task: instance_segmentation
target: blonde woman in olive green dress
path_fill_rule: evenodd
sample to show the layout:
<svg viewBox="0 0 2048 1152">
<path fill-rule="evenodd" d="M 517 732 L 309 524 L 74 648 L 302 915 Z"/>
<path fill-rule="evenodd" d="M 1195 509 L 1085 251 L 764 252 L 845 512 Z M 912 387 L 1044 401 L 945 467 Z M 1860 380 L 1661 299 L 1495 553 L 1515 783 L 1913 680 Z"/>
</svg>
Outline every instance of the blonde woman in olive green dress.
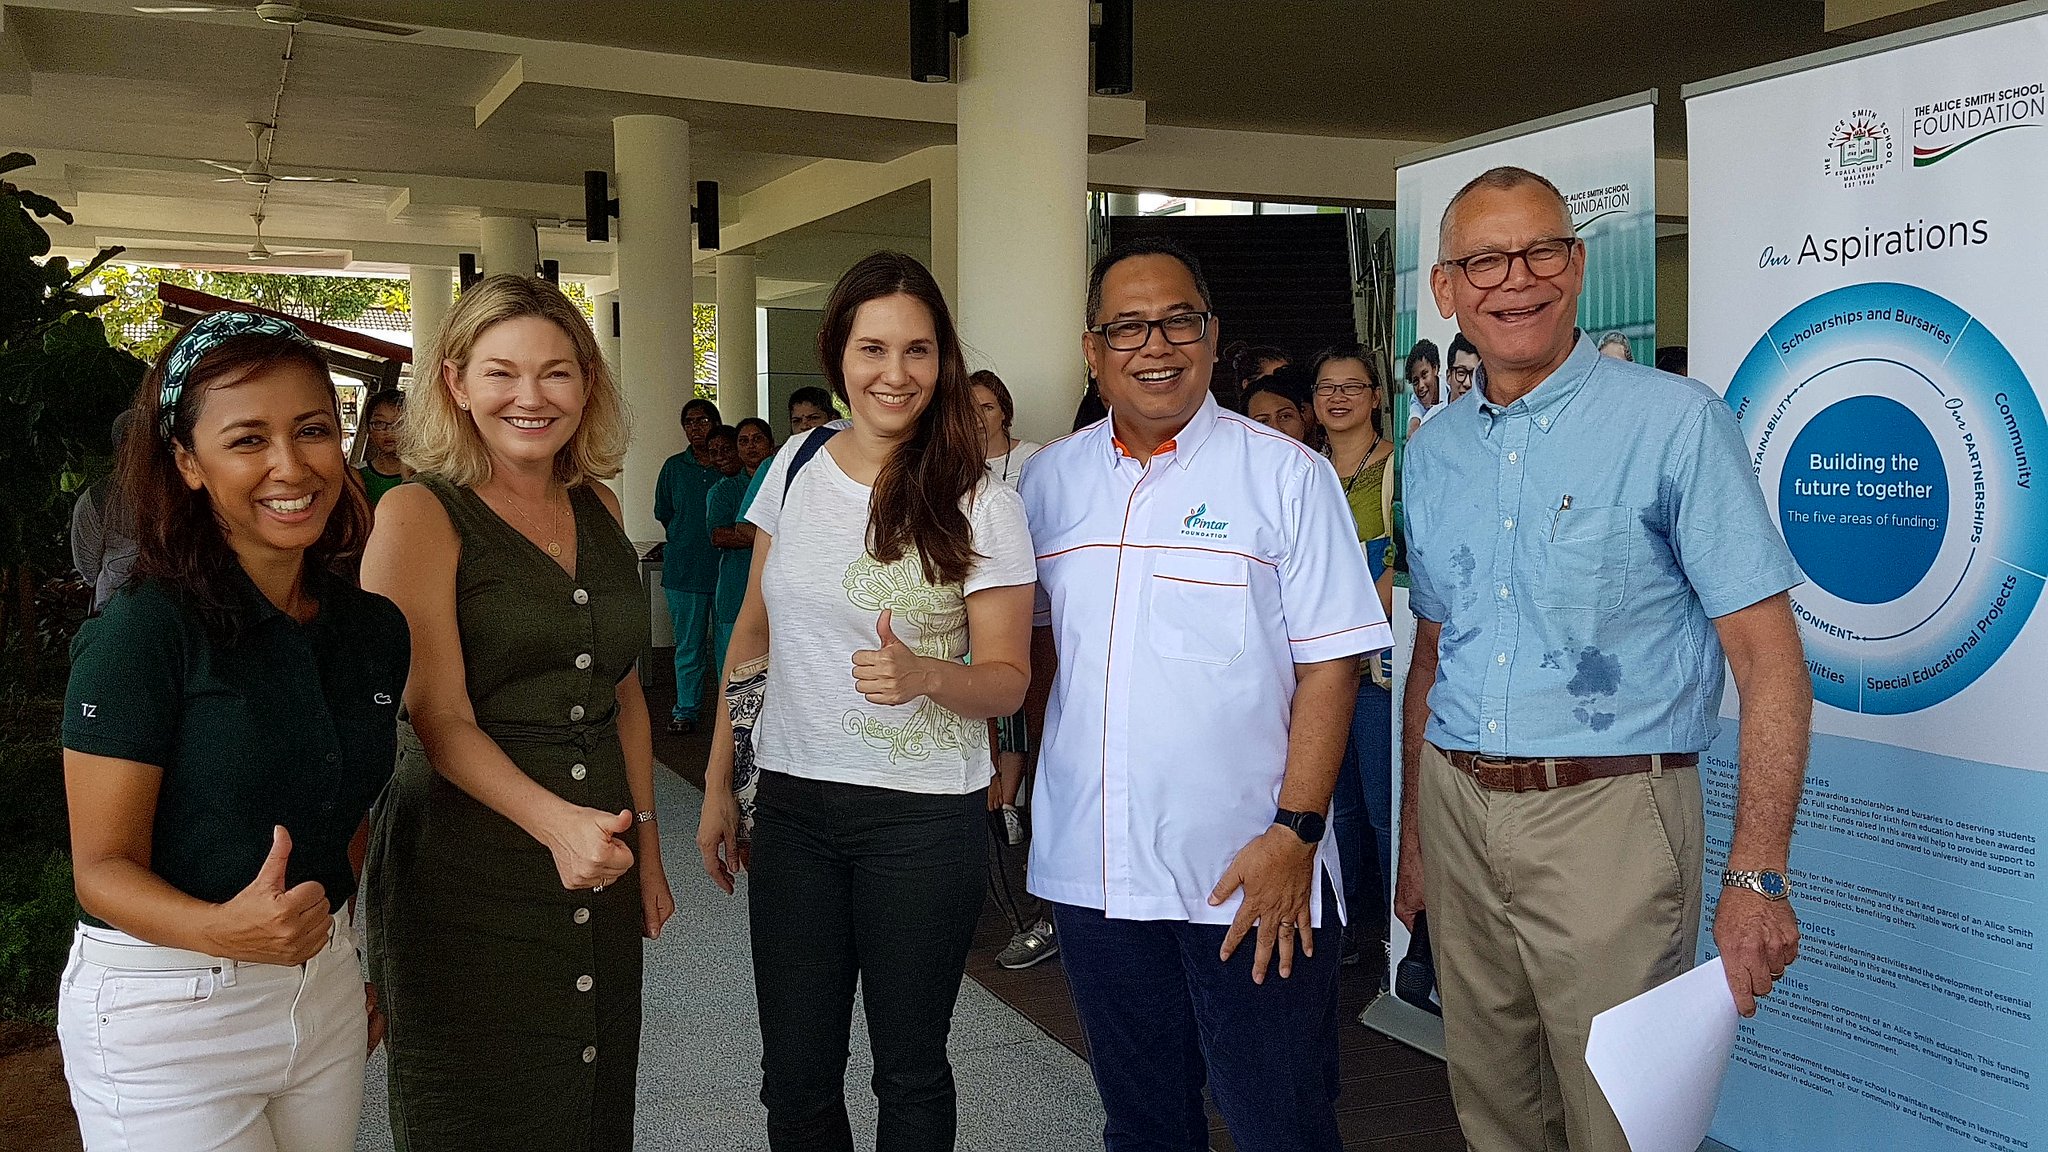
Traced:
<svg viewBox="0 0 2048 1152">
<path fill-rule="evenodd" d="M 554 285 L 529 277 L 495 276 L 463 293 L 435 347 L 439 381 L 414 390 L 400 452 L 421 478 L 385 496 L 363 564 L 363 583 L 399 604 L 414 643 L 395 778 L 375 814 L 368 869 L 369 971 L 389 1020 L 391 1122 L 399 1149 L 546 1148 L 553 1152 L 631 1148 L 640 1024 L 641 938 L 655 938 L 673 909 L 654 819 L 650 720 L 633 664 L 648 635 L 648 610 L 615 495 L 596 481 L 618 474 L 627 432 L 619 396 L 585 321 Z"/>
</svg>

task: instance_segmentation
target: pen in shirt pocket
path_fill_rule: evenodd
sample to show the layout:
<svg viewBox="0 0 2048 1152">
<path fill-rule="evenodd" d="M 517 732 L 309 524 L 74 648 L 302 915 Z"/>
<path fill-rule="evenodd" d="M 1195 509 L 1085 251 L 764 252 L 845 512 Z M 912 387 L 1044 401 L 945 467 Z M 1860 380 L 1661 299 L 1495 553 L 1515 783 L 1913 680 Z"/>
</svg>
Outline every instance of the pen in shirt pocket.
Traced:
<svg viewBox="0 0 2048 1152">
<path fill-rule="evenodd" d="M 1571 508 L 1573 497 L 1568 493 L 1562 495 L 1558 506 L 1553 515 L 1553 529 L 1551 535 L 1551 541 L 1556 541 L 1563 514 Z"/>
</svg>

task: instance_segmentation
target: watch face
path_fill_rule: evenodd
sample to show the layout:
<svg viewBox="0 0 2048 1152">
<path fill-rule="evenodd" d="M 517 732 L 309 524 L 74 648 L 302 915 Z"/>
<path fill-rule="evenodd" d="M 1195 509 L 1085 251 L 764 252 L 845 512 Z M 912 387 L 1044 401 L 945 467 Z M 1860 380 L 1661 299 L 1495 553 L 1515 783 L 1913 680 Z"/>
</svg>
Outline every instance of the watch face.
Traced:
<svg viewBox="0 0 2048 1152">
<path fill-rule="evenodd" d="M 1757 874 L 1763 894 L 1772 898 L 1778 898 L 1784 896 L 1787 891 L 1787 884 L 1785 878 L 1779 873 L 1772 871 L 1764 871 Z"/>
</svg>

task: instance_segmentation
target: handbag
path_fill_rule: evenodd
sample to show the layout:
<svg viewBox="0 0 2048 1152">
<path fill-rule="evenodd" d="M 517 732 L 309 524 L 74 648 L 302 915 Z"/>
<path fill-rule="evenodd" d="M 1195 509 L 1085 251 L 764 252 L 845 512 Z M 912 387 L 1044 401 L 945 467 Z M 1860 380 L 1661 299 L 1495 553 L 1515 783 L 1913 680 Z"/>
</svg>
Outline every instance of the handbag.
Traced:
<svg viewBox="0 0 2048 1152">
<path fill-rule="evenodd" d="M 735 745 L 734 752 L 732 787 L 740 811 L 739 838 L 743 841 L 751 839 L 759 777 L 751 736 L 764 704 L 770 657 L 766 653 L 734 668 L 723 689 L 731 720 Z M 839 429 L 827 427 L 818 430 L 797 447 L 786 471 L 783 504 L 786 513 L 790 488 L 799 472 Z"/>
</svg>

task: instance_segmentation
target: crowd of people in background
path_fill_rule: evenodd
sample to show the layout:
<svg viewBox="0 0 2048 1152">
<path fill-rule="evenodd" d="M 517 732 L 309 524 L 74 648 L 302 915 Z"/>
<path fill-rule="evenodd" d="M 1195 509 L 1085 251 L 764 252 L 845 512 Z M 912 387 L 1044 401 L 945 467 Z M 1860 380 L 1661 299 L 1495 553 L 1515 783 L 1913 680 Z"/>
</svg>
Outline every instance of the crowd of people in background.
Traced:
<svg viewBox="0 0 2048 1152">
<path fill-rule="evenodd" d="M 1420 743 L 1470 719 L 1409 700 L 1403 840 L 1394 842 L 1390 617 L 1396 566 L 1418 567 L 1419 675 L 1435 683 L 1446 603 L 1441 551 L 1471 525 L 1424 512 L 1416 555 L 1397 545 L 1396 439 L 1426 446 L 1424 478 L 1473 445 L 1422 427 L 1471 428 L 1488 374 L 1465 331 L 1391 355 L 1340 333 L 1312 356 L 1222 336 L 1198 260 L 1150 239 L 1113 250 L 1092 269 L 1082 345 L 1090 375 L 1072 435 L 1043 446 L 1015 435 L 1016 401 L 996 370 L 969 371 L 945 298 L 922 263 L 895 252 L 863 258 L 833 288 L 818 343 L 824 380 L 787 397 L 787 442 L 758 416 L 727 425 L 715 400 L 693 395 L 676 413 L 687 447 L 665 461 L 651 494 L 675 672 L 666 732 L 711 731 L 697 844 L 706 873 L 728 894 L 745 873 L 769 1145 L 780 1150 L 851 1148 L 844 1079 L 855 990 L 864 996 L 882 1148 L 952 1148 L 958 1108 L 946 1041 L 978 915 L 992 898 L 1012 932 L 995 961 L 1010 969 L 1062 957 L 1108 1119 L 1106 1141 L 1207 1148 L 1204 1086 L 1244 1148 L 1335 1148 L 1336 971 L 1350 963 L 1382 979 L 1390 908 L 1409 921 L 1423 906 L 1421 821 L 1429 821 L 1428 906 L 1458 931 L 1450 994 L 1483 1004 L 1487 931 L 1443 877 L 1478 860 L 1445 802 L 1414 812 Z M 286 320 L 229 311 L 198 321 L 166 349 L 114 431 L 119 473 L 78 500 L 72 545 L 98 612 L 79 637 L 63 728 L 81 920 L 59 1010 L 67 1070 L 88 1149 L 213 1147 L 220 1131 L 262 1130 L 271 1148 L 352 1148 L 366 1052 L 389 1045 L 391 1123 L 401 1146 L 632 1146 L 643 948 L 674 914 L 654 800 L 654 718 L 635 667 L 650 634 L 649 603 L 614 491 L 629 435 L 619 388 L 576 306 L 543 279 L 494 275 L 464 291 L 409 388 L 369 395 L 351 445 L 321 350 Z M 1501 1073 L 1474 1070 L 1479 1046 L 1520 1058 L 1530 1037 L 1463 1005 L 1451 1014 L 1453 1080 L 1467 1128 L 1541 1137 Z M 1720 600 L 1760 621 L 1722 637 L 1739 654 L 1778 644 L 1788 561 L 1759 544 Z M 1552 346 L 1641 390 L 1663 388 L 1620 331 L 1588 338 L 1566 323 Z M 1554 188 L 1510 174 L 1470 195 L 1489 213 L 1551 212 Z M 1564 1062 L 1572 1147 L 1604 1146 L 1611 1123 Z M 1537 288 L 1570 279 L 1576 240 L 1512 253 Z M 1454 259 L 1444 316 L 1482 324 L 1480 278 Z M 1790 957 L 1763 928 L 1742 928 L 1747 957 L 1780 973 Z M 1698 783 L 1656 761 L 1656 785 L 1698 814 Z M 1428 771 L 1459 782 L 1480 770 L 1438 749 Z M 1512 339 L 1481 327 L 1488 366 L 1511 363 Z M 1658 392 L 1662 418 L 1703 400 Z M 1645 944 L 1643 965 L 1671 967 L 1670 949 Z"/>
</svg>

